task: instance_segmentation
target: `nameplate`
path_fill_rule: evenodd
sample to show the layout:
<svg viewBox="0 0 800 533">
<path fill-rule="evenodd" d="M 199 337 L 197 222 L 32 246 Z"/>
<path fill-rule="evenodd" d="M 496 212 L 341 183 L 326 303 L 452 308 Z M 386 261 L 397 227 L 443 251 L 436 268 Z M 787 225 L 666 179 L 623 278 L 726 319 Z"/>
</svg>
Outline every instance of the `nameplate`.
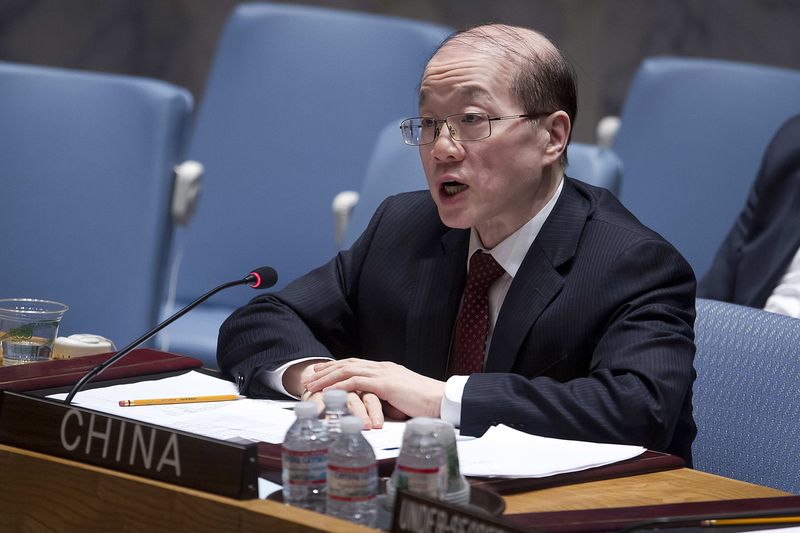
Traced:
<svg viewBox="0 0 800 533">
<path fill-rule="evenodd" d="M 417 494 L 400 490 L 397 491 L 391 530 L 392 533 L 426 533 L 430 532 L 443 533 L 519 533 L 525 531 L 507 523 L 492 517 L 478 508 L 456 506 Z"/>
<path fill-rule="evenodd" d="M 238 499 L 257 498 L 257 444 L 242 444 L 208 438 L 74 406 L 68 406 L 58 401 L 32 397 L 17 393 L 4 391 L 0 405 L 0 442 L 5 444 L 175 484 Z"/>
</svg>

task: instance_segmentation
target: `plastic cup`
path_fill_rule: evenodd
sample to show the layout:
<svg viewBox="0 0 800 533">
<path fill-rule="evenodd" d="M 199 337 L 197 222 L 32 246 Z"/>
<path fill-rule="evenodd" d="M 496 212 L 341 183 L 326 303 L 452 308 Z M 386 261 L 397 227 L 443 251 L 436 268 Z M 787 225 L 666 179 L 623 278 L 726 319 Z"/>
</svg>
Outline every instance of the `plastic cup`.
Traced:
<svg viewBox="0 0 800 533">
<path fill-rule="evenodd" d="M 3 365 L 11 365 L 50 359 L 51 354 L 61 319 L 69 306 L 55 301 L 23 298 L 0 299 L 0 350 L 2 351 Z"/>
<path fill-rule="evenodd" d="M 447 502 L 455 505 L 466 506 L 470 500 L 470 484 L 460 472 L 460 467 L 454 427 L 448 422 L 441 420 L 436 420 L 434 434 L 442 447 L 444 448 L 448 468 L 447 489 L 445 494 L 442 499 Z"/>
</svg>

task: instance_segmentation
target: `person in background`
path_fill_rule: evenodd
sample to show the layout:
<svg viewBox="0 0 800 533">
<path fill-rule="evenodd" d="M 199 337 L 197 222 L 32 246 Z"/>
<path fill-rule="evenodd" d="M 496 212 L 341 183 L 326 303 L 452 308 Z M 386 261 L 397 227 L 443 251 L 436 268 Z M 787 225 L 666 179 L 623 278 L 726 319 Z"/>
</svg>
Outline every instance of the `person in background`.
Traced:
<svg viewBox="0 0 800 533">
<path fill-rule="evenodd" d="M 425 67 L 419 93 L 419 116 L 401 122 L 403 141 L 418 148 L 430 190 L 396 195 L 384 201 L 357 242 L 325 265 L 296 280 L 279 293 L 257 297 L 230 316 L 220 329 L 217 358 L 221 369 L 230 376 L 243 376 L 248 395 L 265 396 L 275 392 L 316 400 L 328 387 L 348 390 L 350 409 L 370 427 L 381 427 L 385 417 L 438 416 L 460 427 L 463 434 L 478 435 L 499 422 L 530 433 L 559 438 L 641 445 L 691 459 L 690 447 L 696 431 L 691 408 L 696 283 L 691 267 L 668 242 L 638 222 L 608 191 L 565 177 L 568 145 L 577 107 L 574 70 L 550 41 L 532 29 L 488 24 L 455 33 L 443 43 Z"/>
<path fill-rule="evenodd" d="M 771 141 L 765 153 L 760 169 L 745 206 L 719 249 L 709 270 L 698 285 L 698 296 L 749 306 L 800 318 L 800 114 L 783 124 Z"/>
</svg>

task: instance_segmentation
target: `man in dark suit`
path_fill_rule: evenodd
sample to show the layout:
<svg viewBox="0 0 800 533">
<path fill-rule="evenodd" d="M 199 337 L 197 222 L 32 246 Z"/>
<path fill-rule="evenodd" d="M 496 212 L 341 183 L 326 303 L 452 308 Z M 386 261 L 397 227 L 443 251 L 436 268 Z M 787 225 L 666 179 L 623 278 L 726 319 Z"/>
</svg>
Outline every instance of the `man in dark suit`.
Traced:
<svg viewBox="0 0 800 533">
<path fill-rule="evenodd" d="M 439 416 L 460 426 L 464 434 L 479 435 L 496 422 L 544 436 L 607 442 L 632 443 L 689 457 L 695 431 L 691 408 L 695 279 L 691 269 L 674 248 L 642 225 L 608 192 L 564 177 L 565 157 L 577 105 L 572 69 L 552 43 L 532 30 L 491 24 L 458 33 L 445 42 L 427 64 L 420 87 L 420 117 L 405 120 L 401 127 L 406 144 L 418 145 L 430 190 L 393 196 L 380 206 L 365 232 L 351 248 L 274 295 L 258 297 L 232 315 L 221 328 L 217 359 L 225 373 L 243 376 L 250 395 L 276 391 L 315 399 L 324 388 L 342 388 L 350 392 L 350 408 L 374 427 L 382 425 L 383 415 Z"/>
<path fill-rule="evenodd" d="M 714 261 L 698 287 L 698 296 L 740 304 L 800 317 L 800 114 L 787 121 L 778 131 L 766 150 L 757 178 L 751 190 L 746 204 L 715 257 Z"/>
</svg>

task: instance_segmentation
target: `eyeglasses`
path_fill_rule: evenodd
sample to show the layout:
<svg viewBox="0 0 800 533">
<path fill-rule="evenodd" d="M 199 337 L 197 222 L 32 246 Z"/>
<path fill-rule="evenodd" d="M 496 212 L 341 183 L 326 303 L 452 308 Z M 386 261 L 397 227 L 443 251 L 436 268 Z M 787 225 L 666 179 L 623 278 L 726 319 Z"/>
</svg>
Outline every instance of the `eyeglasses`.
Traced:
<svg viewBox="0 0 800 533">
<path fill-rule="evenodd" d="M 404 143 L 411 146 L 419 146 L 433 143 L 439 135 L 443 124 L 447 126 L 452 139 L 458 141 L 474 141 L 488 138 L 491 134 L 491 123 L 495 121 L 525 118 L 534 119 L 550 113 L 523 114 L 497 117 L 492 117 L 484 113 L 462 113 L 450 115 L 441 120 L 430 117 L 415 117 L 403 120 L 400 125 Z"/>
</svg>

